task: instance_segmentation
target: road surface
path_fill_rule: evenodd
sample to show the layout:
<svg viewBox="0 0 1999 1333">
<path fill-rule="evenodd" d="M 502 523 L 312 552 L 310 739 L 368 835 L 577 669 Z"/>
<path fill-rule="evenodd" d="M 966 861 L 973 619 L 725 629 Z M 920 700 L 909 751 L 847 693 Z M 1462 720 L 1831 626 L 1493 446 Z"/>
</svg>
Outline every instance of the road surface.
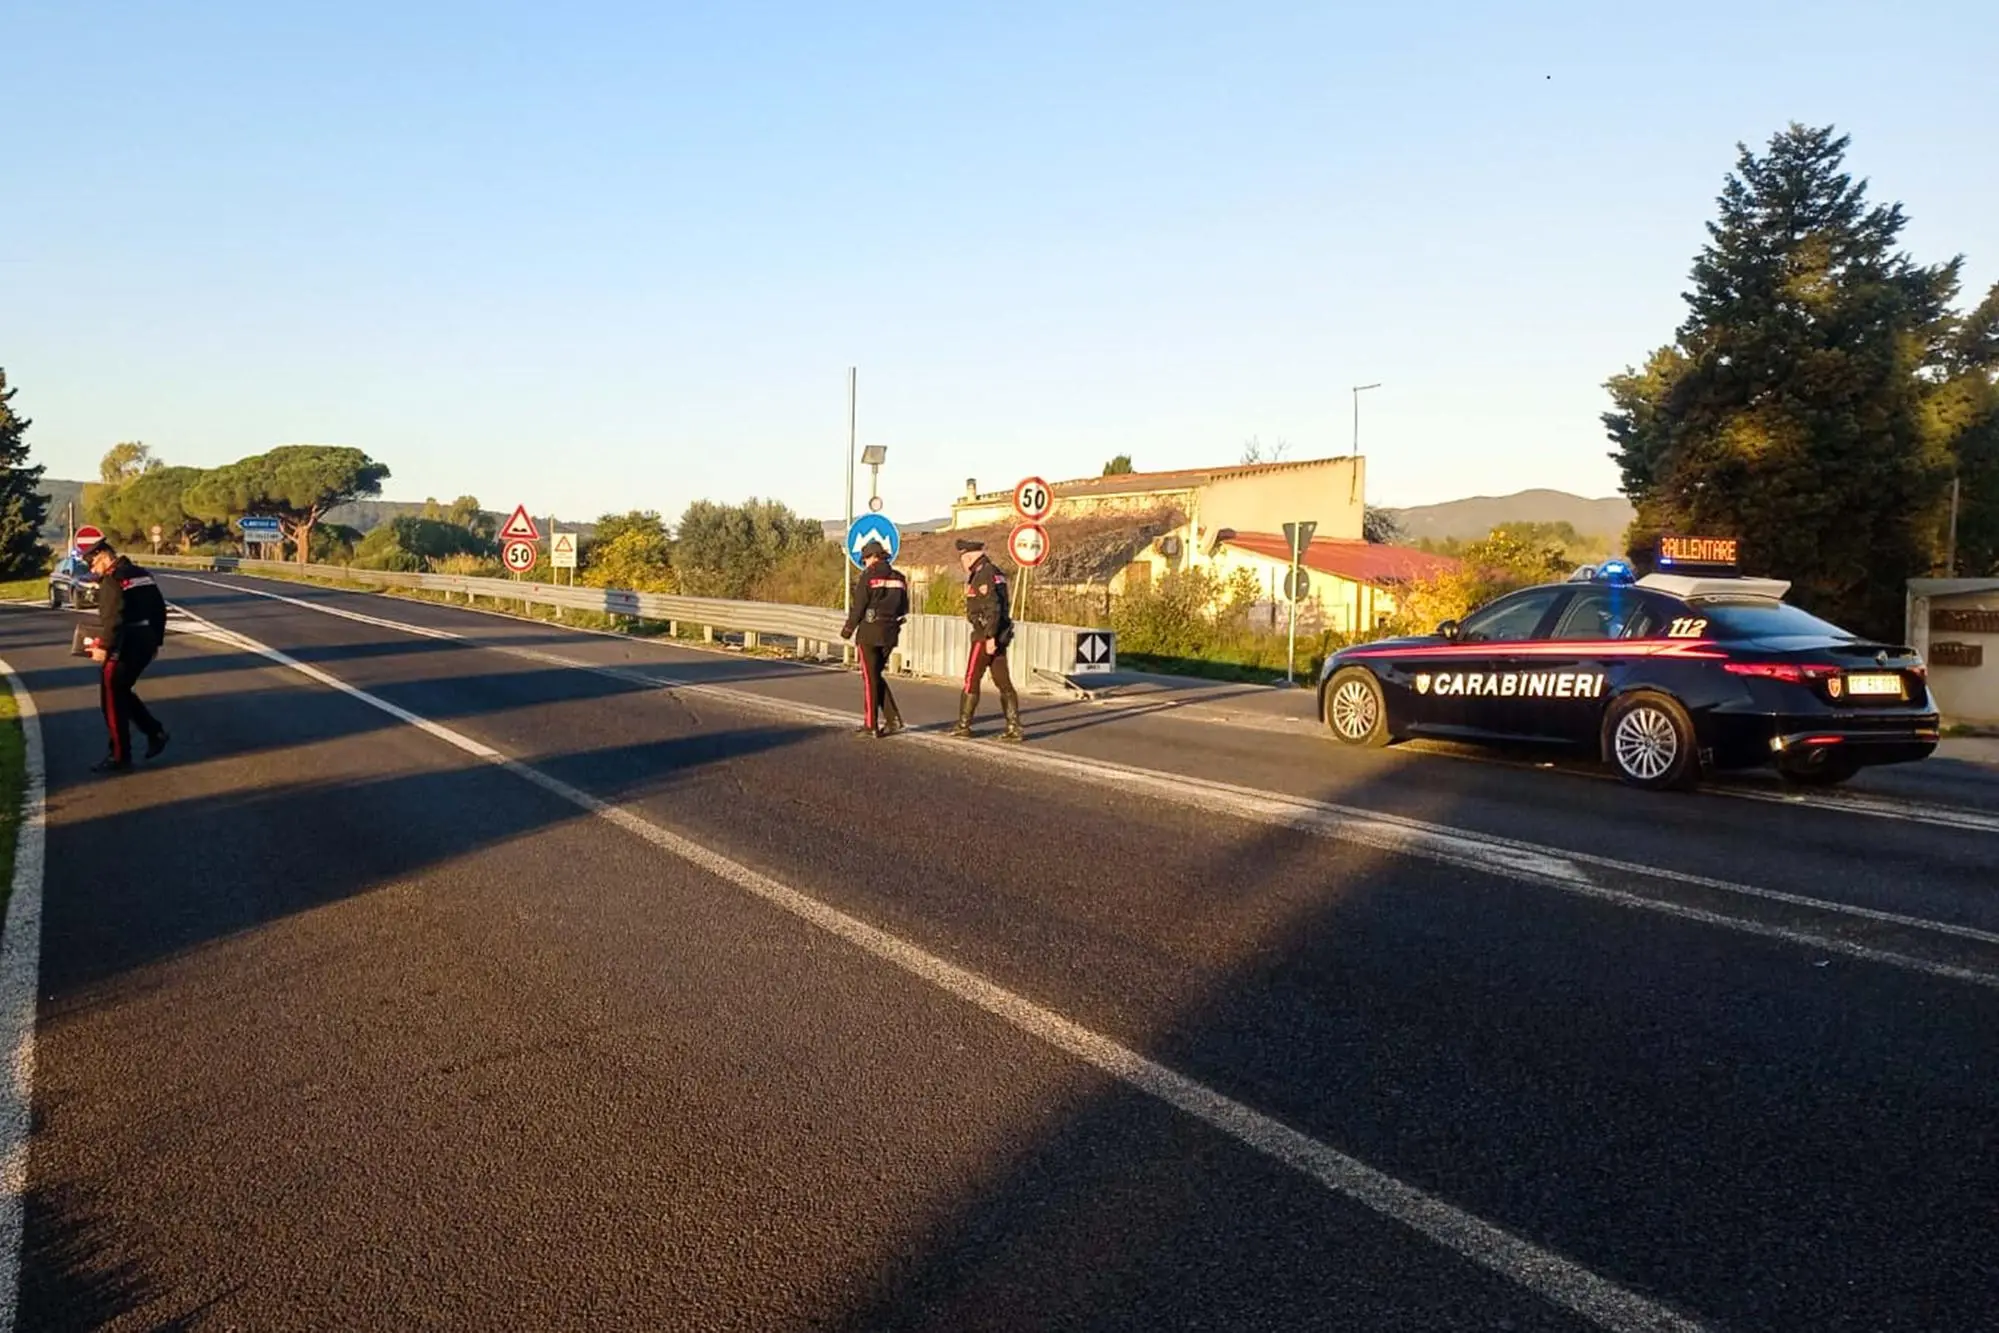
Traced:
<svg viewBox="0 0 1999 1333">
<path fill-rule="evenodd" d="M 23 607 L 0 613 L 0 652 L 36 699 L 49 758 L 46 854 L 19 1329 L 1989 1329 L 1999 1308 L 1999 784 L 1968 768 L 1927 775 L 1919 793 L 1787 800 L 1768 786 L 1651 797 L 1588 774 L 1332 744 L 1143 707 L 1036 702 L 1025 749 L 947 740 L 951 690 L 897 684 L 915 733 L 877 744 L 851 735 L 859 680 L 846 673 L 599 636 L 435 606 L 226 575 L 161 576 L 186 618 L 140 689 L 175 735 L 162 761 L 109 781 L 85 772 L 104 747 L 91 667 L 68 656 L 69 620 Z"/>
</svg>

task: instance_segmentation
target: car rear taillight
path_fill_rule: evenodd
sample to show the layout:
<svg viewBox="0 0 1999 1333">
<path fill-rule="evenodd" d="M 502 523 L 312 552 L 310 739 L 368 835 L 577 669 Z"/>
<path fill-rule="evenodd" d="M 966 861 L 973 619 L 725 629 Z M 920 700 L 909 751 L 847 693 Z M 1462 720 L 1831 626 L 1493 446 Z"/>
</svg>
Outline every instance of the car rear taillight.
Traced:
<svg viewBox="0 0 1999 1333">
<path fill-rule="evenodd" d="M 1727 662 L 1723 667 L 1729 674 L 1773 679 L 1794 683 L 1802 683 L 1832 678 L 1842 674 L 1838 666 L 1811 664 Z"/>
</svg>

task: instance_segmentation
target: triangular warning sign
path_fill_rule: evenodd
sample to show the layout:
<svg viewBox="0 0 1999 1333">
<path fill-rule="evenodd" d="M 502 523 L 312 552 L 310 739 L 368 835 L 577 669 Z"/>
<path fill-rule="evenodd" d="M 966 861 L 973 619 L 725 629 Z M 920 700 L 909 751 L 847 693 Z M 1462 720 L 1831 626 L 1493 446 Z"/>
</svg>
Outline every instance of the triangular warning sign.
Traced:
<svg viewBox="0 0 1999 1333">
<path fill-rule="evenodd" d="M 555 533 L 552 539 L 552 552 L 560 554 L 574 552 L 574 534 L 569 532 Z"/>
<path fill-rule="evenodd" d="M 540 535 L 537 527 L 524 505 L 519 505 L 500 532 L 499 536 L 501 540 L 539 541 Z"/>
</svg>

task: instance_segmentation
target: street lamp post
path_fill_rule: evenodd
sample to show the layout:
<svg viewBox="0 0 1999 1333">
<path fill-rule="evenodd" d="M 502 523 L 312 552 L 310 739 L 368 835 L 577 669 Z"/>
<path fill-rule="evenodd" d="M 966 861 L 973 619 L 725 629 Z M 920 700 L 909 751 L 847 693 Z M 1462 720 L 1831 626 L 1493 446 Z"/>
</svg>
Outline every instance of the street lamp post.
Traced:
<svg viewBox="0 0 1999 1333">
<path fill-rule="evenodd" d="M 1381 387 L 1379 382 L 1371 384 L 1354 386 L 1352 390 L 1353 396 L 1353 452 L 1356 457 L 1359 453 L 1359 409 L 1358 396 L 1360 392 Z"/>
<path fill-rule="evenodd" d="M 854 505 L 854 494 L 856 422 L 857 369 L 850 366 L 848 383 L 849 395 L 849 444 L 845 482 L 846 504 L 846 527 L 843 531 L 840 540 L 844 551 L 847 530 L 851 530 L 855 518 Z M 850 612 L 852 591 L 850 579 L 843 578 L 843 610 Z"/>
</svg>

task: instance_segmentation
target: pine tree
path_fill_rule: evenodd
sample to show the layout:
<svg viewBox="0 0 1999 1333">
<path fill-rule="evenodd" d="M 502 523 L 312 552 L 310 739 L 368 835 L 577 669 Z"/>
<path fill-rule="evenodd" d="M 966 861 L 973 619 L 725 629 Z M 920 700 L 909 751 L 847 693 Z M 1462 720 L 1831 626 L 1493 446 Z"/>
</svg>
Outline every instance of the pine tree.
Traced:
<svg viewBox="0 0 1999 1333">
<path fill-rule="evenodd" d="M 35 576 L 46 569 L 50 552 L 39 536 L 48 508 L 48 498 L 39 493 L 44 468 L 28 465 L 29 450 L 25 436 L 31 420 L 15 415 L 11 404 L 17 390 L 9 388 L 4 368 L 0 368 L 0 579 L 21 579 Z"/>
<path fill-rule="evenodd" d="M 1938 437 L 1927 402 L 1951 328 L 1959 261 L 1923 268 L 1895 248 L 1906 220 L 1899 204 L 1869 206 L 1866 186 L 1842 170 L 1849 140 L 1831 129 L 1794 126 L 1774 136 L 1762 157 L 1741 147 L 1685 297 L 1690 312 L 1674 343 L 1607 383 L 1616 408 L 1604 417 L 1637 519 L 1628 538 L 1633 556 L 1644 559 L 1658 533 L 1670 530 L 1737 537 L 1751 571 L 1790 579 L 1800 603 L 1864 633 L 1899 637 L 1906 577 L 1928 573 L 1938 557 L 1937 518 L 1949 478 L 1948 448 Z"/>
</svg>

